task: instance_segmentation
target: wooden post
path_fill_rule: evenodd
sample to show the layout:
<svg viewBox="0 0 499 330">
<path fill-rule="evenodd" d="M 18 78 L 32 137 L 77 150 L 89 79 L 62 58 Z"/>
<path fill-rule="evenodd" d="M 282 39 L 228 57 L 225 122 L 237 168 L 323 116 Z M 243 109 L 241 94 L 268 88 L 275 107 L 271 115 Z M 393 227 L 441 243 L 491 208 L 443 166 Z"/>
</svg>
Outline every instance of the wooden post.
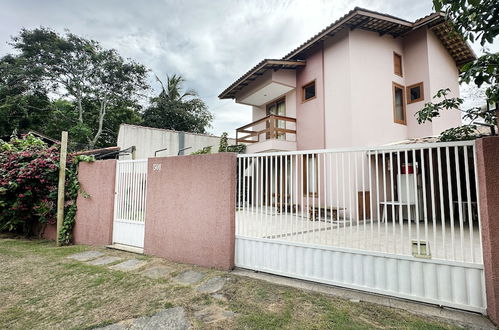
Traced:
<svg viewBox="0 0 499 330">
<path fill-rule="evenodd" d="M 65 184 L 65 173 L 66 167 L 67 149 L 68 135 L 67 131 L 63 131 L 61 138 L 60 161 L 59 177 L 58 186 L 57 211 L 56 241 L 58 247 L 60 243 L 59 236 L 62 228 L 64 217 L 64 206 Z"/>
</svg>

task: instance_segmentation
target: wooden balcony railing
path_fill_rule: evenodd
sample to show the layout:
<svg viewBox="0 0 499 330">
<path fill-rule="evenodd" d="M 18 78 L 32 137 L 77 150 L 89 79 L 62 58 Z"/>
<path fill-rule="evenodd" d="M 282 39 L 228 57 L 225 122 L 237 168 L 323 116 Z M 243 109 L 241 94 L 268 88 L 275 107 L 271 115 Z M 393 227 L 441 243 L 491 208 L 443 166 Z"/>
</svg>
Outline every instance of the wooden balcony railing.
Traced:
<svg viewBox="0 0 499 330">
<path fill-rule="evenodd" d="M 286 134 L 292 134 L 296 136 L 296 129 L 291 129 L 287 128 L 287 122 L 296 123 L 296 119 L 294 118 L 277 115 L 270 115 L 268 116 L 236 129 L 236 143 L 254 143 L 261 142 L 261 137 L 264 135 L 263 141 L 270 139 L 281 139 L 286 140 Z M 258 125 L 266 127 L 262 129 L 255 129 Z M 240 134 L 247 134 L 241 137 Z"/>
</svg>

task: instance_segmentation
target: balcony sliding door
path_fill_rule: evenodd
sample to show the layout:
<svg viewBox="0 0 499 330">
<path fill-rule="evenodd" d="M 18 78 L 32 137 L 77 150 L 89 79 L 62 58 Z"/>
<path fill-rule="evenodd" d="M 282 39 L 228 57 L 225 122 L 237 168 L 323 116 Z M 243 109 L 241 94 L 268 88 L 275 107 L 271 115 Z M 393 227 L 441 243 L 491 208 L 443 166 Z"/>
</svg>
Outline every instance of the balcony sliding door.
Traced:
<svg viewBox="0 0 499 330">
<path fill-rule="evenodd" d="M 286 116 L 286 112 L 285 99 L 283 98 L 274 102 L 267 104 L 266 108 L 267 114 L 267 116 L 272 115 Z M 275 124 L 276 129 L 277 128 L 286 128 L 286 122 L 283 120 L 277 120 Z M 276 138 L 280 140 L 285 140 L 285 133 L 281 132 L 277 132 L 275 135 Z M 266 139 L 270 139 L 270 132 L 266 132 Z M 266 124 L 267 129 L 270 128 L 270 123 L 268 120 Z"/>
</svg>

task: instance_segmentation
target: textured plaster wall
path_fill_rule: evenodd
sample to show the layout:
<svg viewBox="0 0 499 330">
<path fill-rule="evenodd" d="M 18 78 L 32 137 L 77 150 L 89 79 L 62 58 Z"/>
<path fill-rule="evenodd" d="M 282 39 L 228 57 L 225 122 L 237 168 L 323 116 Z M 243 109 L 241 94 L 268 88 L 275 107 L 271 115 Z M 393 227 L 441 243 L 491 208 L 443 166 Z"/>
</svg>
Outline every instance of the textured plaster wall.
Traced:
<svg viewBox="0 0 499 330">
<path fill-rule="evenodd" d="M 497 325 L 499 324 L 499 188 L 499 137 L 490 137 L 477 140 L 477 163 L 479 188 L 481 224 L 484 266 L 487 303 L 487 310 L 489 318 Z"/>
<path fill-rule="evenodd" d="M 76 221 L 74 229 L 74 240 L 76 244 L 99 245 L 107 245 L 112 243 L 112 234 L 114 211 L 116 160 L 102 160 L 89 163 L 80 163 L 78 176 L 81 189 L 90 196 L 86 198 L 80 193 L 77 199 L 77 212 Z"/>
<path fill-rule="evenodd" d="M 221 153 L 212 155 L 200 155 L 149 159 L 148 168 L 147 209 L 145 227 L 145 236 L 144 253 L 159 256 L 173 261 L 228 270 L 234 268 L 235 220 L 236 154 L 230 153 Z"/>
</svg>

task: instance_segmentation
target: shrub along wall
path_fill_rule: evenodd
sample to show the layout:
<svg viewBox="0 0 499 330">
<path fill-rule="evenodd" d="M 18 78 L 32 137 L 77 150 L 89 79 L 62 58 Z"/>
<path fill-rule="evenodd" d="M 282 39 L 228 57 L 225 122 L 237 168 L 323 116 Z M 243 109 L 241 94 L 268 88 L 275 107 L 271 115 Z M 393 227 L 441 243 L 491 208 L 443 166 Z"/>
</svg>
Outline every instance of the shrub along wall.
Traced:
<svg viewBox="0 0 499 330">
<path fill-rule="evenodd" d="M 42 235 L 47 225 L 54 224 L 56 220 L 57 191 L 59 164 L 59 145 L 50 147 L 41 140 L 31 135 L 26 135 L 20 138 L 14 137 L 8 142 L 0 141 L 0 231 L 6 231 L 13 232 L 27 236 L 36 235 Z M 76 200 L 79 190 L 79 184 L 77 178 L 78 163 L 82 160 L 87 161 L 92 160 L 87 156 L 68 156 L 67 160 L 65 217 L 60 239 L 63 244 L 68 244 L 72 242 L 72 230 L 76 213 Z"/>
</svg>

